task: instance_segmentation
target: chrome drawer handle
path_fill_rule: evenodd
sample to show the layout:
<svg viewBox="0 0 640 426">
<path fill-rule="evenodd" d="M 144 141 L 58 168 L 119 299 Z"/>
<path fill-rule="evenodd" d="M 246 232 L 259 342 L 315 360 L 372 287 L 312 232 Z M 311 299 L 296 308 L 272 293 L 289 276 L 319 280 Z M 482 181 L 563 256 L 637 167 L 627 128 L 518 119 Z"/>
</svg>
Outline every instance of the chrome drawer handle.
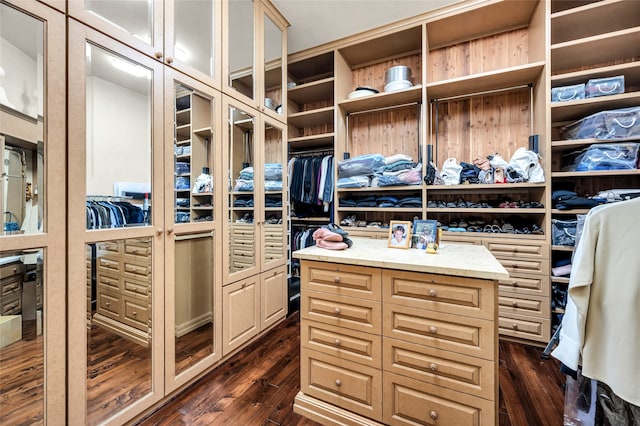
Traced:
<svg viewBox="0 0 640 426">
<path fill-rule="evenodd" d="M 432 410 L 430 413 L 430 417 L 434 420 L 435 420 L 439 417 L 438 416 L 437 412 Z"/>
<path fill-rule="evenodd" d="M 335 314 L 340 315 L 341 311 L 341 309 L 337 307 L 334 310 Z"/>
<path fill-rule="evenodd" d="M 437 328 L 434 326 L 430 326 L 429 331 L 430 333 L 435 334 L 437 333 Z"/>
<path fill-rule="evenodd" d="M 335 382 L 336 386 L 339 387 L 341 386 L 341 382 L 338 378 Z"/>
<path fill-rule="evenodd" d="M 437 295 L 437 291 L 434 289 L 430 289 L 428 293 L 428 295 L 432 297 L 436 297 Z"/>
<path fill-rule="evenodd" d="M 437 364 L 433 363 L 430 364 L 430 369 L 435 372 L 436 370 L 437 372 Z"/>
<path fill-rule="evenodd" d="M 341 341 L 340 339 L 336 339 L 335 342 L 335 346 L 339 346 L 341 345 Z"/>
</svg>

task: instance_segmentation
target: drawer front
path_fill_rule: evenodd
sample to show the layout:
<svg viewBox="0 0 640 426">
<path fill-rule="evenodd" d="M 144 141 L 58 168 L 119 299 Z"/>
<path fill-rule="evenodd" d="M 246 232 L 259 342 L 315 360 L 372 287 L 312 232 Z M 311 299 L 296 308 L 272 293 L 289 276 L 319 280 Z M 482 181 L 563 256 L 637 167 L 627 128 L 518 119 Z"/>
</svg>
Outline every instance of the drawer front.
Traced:
<svg viewBox="0 0 640 426">
<path fill-rule="evenodd" d="M 128 261 L 124 263 L 124 267 L 125 277 L 127 277 L 139 280 L 150 283 L 151 279 L 151 266 L 149 263 L 148 265 L 129 262 Z"/>
<path fill-rule="evenodd" d="M 384 392 L 383 423 L 390 425 L 423 425 L 468 426 L 496 425 L 497 402 L 491 401 L 454 391 L 388 372 L 383 372 Z"/>
<path fill-rule="evenodd" d="M 367 365 L 379 369 L 381 368 L 381 359 L 382 347 L 381 336 L 333 326 L 313 321 L 303 321 L 301 324 L 301 345 L 306 348 L 315 350 L 338 358 L 352 361 Z"/>
<path fill-rule="evenodd" d="M 405 307 L 394 305 L 387 305 L 383 316 L 383 332 L 384 336 L 441 349 L 487 359 L 493 361 L 496 356 L 497 324 L 492 321 L 430 311 L 409 307 Z"/>
<path fill-rule="evenodd" d="M 503 241 L 485 241 L 486 246 L 496 258 L 502 256 L 524 258 L 540 258 L 549 259 L 550 248 L 548 243 L 524 243 L 520 240 L 507 242 Z"/>
<path fill-rule="evenodd" d="M 150 241 L 146 240 L 126 240 L 124 246 L 124 253 L 127 255 L 142 257 L 151 257 L 151 245 Z"/>
<path fill-rule="evenodd" d="M 109 257 L 97 257 L 97 266 L 98 270 L 109 272 L 110 271 L 116 273 L 120 273 L 120 262 Z"/>
<path fill-rule="evenodd" d="M 15 276 L 5 280 L 1 282 L 0 287 L 0 297 L 4 298 L 14 293 L 21 293 L 21 282 L 22 284 L 21 276 Z"/>
<path fill-rule="evenodd" d="M 119 294 L 98 288 L 98 312 L 113 319 L 120 320 L 121 310 L 121 298 Z"/>
<path fill-rule="evenodd" d="M 111 254 L 111 255 L 118 256 L 120 253 L 121 242 L 117 241 L 105 241 L 96 243 L 96 250 L 98 256 L 103 256 Z"/>
<path fill-rule="evenodd" d="M 435 311 L 495 320 L 495 310 L 496 284 L 492 281 L 423 273 L 405 272 L 385 269 L 382 274 L 383 302 L 426 309 Z"/>
<path fill-rule="evenodd" d="M 509 279 L 499 281 L 499 289 L 500 293 L 505 292 L 520 294 L 524 295 L 549 296 L 550 290 L 550 280 L 549 275 L 530 274 L 522 273 L 510 273 Z"/>
<path fill-rule="evenodd" d="M 427 346 L 385 337 L 383 341 L 383 370 L 391 372 L 435 385 L 477 396 L 489 400 L 497 400 L 496 372 L 493 361 L 486 360 L 436 349 Z"/>
<path fill-rule="evenodd" d="M 14 292 L 4 297 L 0 298 L 0 315 L 12 315 L 21 313 L 22 309 L 22 296 L 20 291 Z"/>
<path fill-rule="evenodd" d="M 510 274 L 513 273 L 528 273 L 549 274 L 549 259 L 540 259 L 508 258 L 495 256 L 498 260 Z"/>
<path fill-rule="evenodd" d="M 0 279 L 2 279 L 16 275 L 22 275 L 25 270 L 24 264 L 15 262 L 14 263 L 10 263 L 0 266 Z"/>
<path fill-rule="evenodd" d="M 142 301 L 139 299 L 123 296 L 123 309 L 122 322 L 140 330 L 147 331 L 149 327 L 149 307 L 148 302 Z"/>
<path fill-rule="evenodd" d="M 382 374 L 380 370 L 356 363 L 343 360 L 337 360 L 332 356 L 301 347 L 301 391 L 306 394 L 377 421 L 382 421 Z"/>
<path fill-rule="evenodd" d="M 251 262 L 254 256 L 254 252 L 253 247 L 240 247 L 233 246 L 231 252 L 232 256 L 236 256 L 240 259 L 245 258 L 247 262 Z"/>
<path fill-rule="evenodd" d="M 125 278 L 123 281 L 123 286 L 124 294 L 128 296 L 135 297 L 139 299 L 143 298 L 147 300 L 151 292 L 151 287 L 150 283 L 146 282 L 142 282 Z"/>
<path fill-rule="evenodd" d="M 506 314 L 513 314 L 546 318 L 549 318 L 550 314 L 550 301 L 548 297 L 536 296 L 524 296 L 516 294 L 505 293 L 500 293 L 499 300 L 499 315 Z"/>
<path fill-rule="evenodd" d="M 499 331 L 501 335 L 514 337 L 547 343 L 550 339 L 550 320 L 543 318 L 529 317 L 514 315 L 504 315 L 501 313 L 499 317 Z"/>
<path fill-rule="evenodd" d="M 308 289 L 318 291 L 327 292 L 338 295 L 349 296 L 374 300 L 381 300 L 381 274 L 380 269 L 332 263 L 302 261 L 301 280 Z"/>
<path fill-rule="evenodd" d="M 107 289 L 111 289 L 113 291 L 120 291 L 120 279 L 118 275 L 112 272 L 111 273 L 105 272 L 101 271 L 97 273 L 97 284 Z"/>
<path fill-rule="evenodd" d="M 376 334 L 380 334 L 381 324 L 381 302 L 359 299 L 341 296 L 337 296 L 325 293 L 310 291 L 303 289 L 301 293 L 301 309 L 302 317 L 306 319 L 313 320 L 340 327 Z"/>
</svg>

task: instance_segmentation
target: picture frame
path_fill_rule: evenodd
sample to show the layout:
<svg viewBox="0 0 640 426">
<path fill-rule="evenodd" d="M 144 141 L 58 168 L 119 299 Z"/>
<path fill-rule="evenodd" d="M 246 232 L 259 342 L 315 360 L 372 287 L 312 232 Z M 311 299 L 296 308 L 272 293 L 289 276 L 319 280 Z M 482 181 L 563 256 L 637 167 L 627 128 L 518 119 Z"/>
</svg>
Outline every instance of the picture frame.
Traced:
<svg viewBox="0 0 640 426">
<path fill-rule="evenodd" d="M 390 221 L 388 241 L 388 247 L 393 248 L 409 249 L 411 240 L 411 221 Z"/>
<path fill-rule="evenodd" d="M 428 243 L 437 241 L 437 220 L 414 220 L 413 226 L 412 243 L 411 247 L 416 248 L 422 250 L 426 249 Z"/>
</svg>

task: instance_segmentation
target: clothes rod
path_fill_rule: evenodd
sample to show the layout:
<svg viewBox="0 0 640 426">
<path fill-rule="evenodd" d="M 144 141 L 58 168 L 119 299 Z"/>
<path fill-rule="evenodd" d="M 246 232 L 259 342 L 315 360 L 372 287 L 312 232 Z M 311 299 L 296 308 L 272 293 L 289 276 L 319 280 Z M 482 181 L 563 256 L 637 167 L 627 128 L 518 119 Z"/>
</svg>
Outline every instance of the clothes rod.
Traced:
<svg viewBox="0 0 640 426">
<path fill-rule="evenodd" d="M 432 103 L 436 103 L 442 101 L 447 101 L 468 98 L 476 96 L 480 96 L 484 95 L 497 93 L 519 89 L 531 88 L 534 86 L 531 84 L 524 84 L 526 85 L 521 85 L 485 91 L 471 93 L 460 95 L 442 98 L 435 98 L 430 101 Z"/>
<path fill-rule="evenodd" d="M 365 114 L 382 111 L 394 109 L 397 109 L 410 106 L 419 105 L 421 104 L 421 101 L 417 101 L 415 102 L 407 103 L 403 104 L 390 106 L 371 109 L 353 112 L 347 113 L 347 116 Z"/>
</svg>

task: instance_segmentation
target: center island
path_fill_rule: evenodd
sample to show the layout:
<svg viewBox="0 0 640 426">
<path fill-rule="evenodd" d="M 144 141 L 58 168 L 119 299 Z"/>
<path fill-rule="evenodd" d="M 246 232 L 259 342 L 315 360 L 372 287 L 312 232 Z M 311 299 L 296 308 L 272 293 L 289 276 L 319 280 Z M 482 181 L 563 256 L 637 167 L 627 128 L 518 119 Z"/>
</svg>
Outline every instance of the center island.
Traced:
<svg viewBox="0 0 640 426">
<path fill-rule="evenodd" d="M 485 246 L 443 242 L 436 254 L 429 254 L 424 250 L 389 248 L 386 240 L 354 238 L 352 247 L 345 250 L 330 250 L 313 246 L 294 252 L 292 256 L 301 260 L 301 388 L 295 400 L 294 411 L 324 425 L 433 425 L 497 425 L 498 383 L 498 281 L 509 278 L 509 274 Z"/>
</svg>

